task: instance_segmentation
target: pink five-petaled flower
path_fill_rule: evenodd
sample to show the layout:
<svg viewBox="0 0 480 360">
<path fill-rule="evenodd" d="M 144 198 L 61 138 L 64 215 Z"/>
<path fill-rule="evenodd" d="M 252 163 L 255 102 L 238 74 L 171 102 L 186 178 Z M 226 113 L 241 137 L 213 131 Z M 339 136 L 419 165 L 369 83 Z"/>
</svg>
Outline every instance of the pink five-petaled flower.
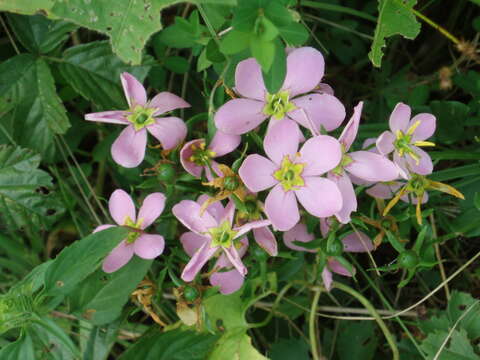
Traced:
<svg viewBox="0 0 480 360">
<path fill-rule="evenodd" d="M 300 131 L 297 125 L 291 120 L 284 120 L 273 126 L 264 139 L 264 149 L 269 159 L 257 154 L 248 155 L 238 171 L 242 180 L 249 190 L 253 192 L 258 192 L 274 186 L 268 195 L 265 202 L 265 212 L 275 228 L 282 231 L 288 230 L 298 223 L 300 217 L 297 202 L 297 198 L 306 210 L 311 214 L 318 217 L 328 217 L 339 211 L 342 207 L 342 197 L 337 185 L 332 181 L 319 176 L 338 166 L 342 156 L 341 145 L 335 138 L 324 135 L 313 137 L 306 141 L 298 153 Z"/>
<path fill-rule="evenodd" d="M 179 97 L 169 92 L 161 92 L 148 102 L 146 91 L 142 84 L 129 73 L 123 72 L 120 77 L 129 107 L 127 111 L 109 111 L 86 114 L 85 120 L 127 125 L 113 144 L 111 150 L 114 161 L 124 167 L 131 168 L 138 166 L 144 159 L 147 140 L 147 131 L 159 140 L 165 150 L 174 148 L 186 138 L 187 129 L 182 119 L 175 117 L 157 117 L 160 115 L 181 108 L 191 107 L 188 103 Z"/>
<path fill-rule="evenodd" d="M 242 98 L 232 99 L 219 108 L 215 116 L 215 122 L 218 129 L 230 134 L 243 134 L 257 127 L 267 118 L 271 118 L 270 126 L 286 117 L 317 133 L 322 125 L 328 131 L 336 129 L 345 118 L 345 109 L 341 102 L 334 96 L 326 93 L 312 93 L 320 82 L 324 74 L 324 60 L 322 54 L 316 49 L 309 47 L 303 47 L 291 51 L 287 57 L 287 71 L 285 80 L 280 90 L 274 94 L 269 94 L 264 84 L 261 69 L 256 60 L 252 58 L 242 61 L 237 66 L 235 76 L 235 90 Z"/>
<path fill-rule="evenodd" d="M 221 293 L 226 295 L 237 291 L 242 285 L 244 281 L 244 277 L 233 265 L 224 252 L 218 258 L 214 266 L 215 272 L 208 277 L 212 286 L 218 286 Z M 193 257 L 196 251 L 207 242 L 209 241 L 208 237 L 201 236 L 193 232 L 185 232 L 180 238 L 180 240 L 186 253 L 191 257 Z M 222 202 L 215 202 L 208 206 L 206 210 L 211 216 L 220 220 L 219 216 L 225 213 L 225 209 L 221 203 Z M 240 259 L 245 254 L 248 247 L 248 242 L 247 237 L 242 237 L 238 243 L 239 249 L 237 249 Z M 206 195 L 201 195 L 196 202 L 201 205 L 210 198 Z"/>
<path fill-rule="evenodd" d="M 137 217 L 134 203 L 129 195 L 121 189 L 117 189 L 112 194 L 109 200 L 109 210 L 113 219 L 118 225 L 127 227 L 131 230 L 126 238 L 116 247 L 111 252 L 105 259 L 102 266 L 103 270 L 108 273 L 114 272 L 126 264 L 131 259 L 134 254 L 145 259 L 152 259 L 162 254 L 165 245 L 164 239 L 161 235 L 157 235 L 144 233 L 144 229 L 151 225 L 160 215 L 164 209 L 165 201 L 165 196 L 161 193 L 153 193 L 147 196 L 144 200 Z M 110 224 L 105 224 L 97 227 L 94 232 L 100 231 L 115 226 Z"/>
<path fill-rule="evenodd" d="M 182 224 L 198 236 L 198 240 L 203 242 L 184 269 L 181 276 L 183 280 L 188 282 L 193 280 L 196 275 L 207 261 L 218 253 L 223 251 L 228 259 L 243 277 L 248 272 L 241 260 L 237 247 L 240 243 L 240 239 L 250 230 L 257 227 L 263 227 L 271 223 L 267 220 L 251 222 L 239 227 L 232 227 L 235 209 L 234 203 L 230 202 L 224 210 L 219 213 L 215 213 L 215 210 L 220 208 L 210 206 L 209 211 L 202 211 L 201 205 L 194 201 L 190 200 L 184 200 L 173 207 L 172 212 Z M 215 216 L 211 214 L 214 212 Z"/>
<path fill-rule="evenodd" d="M 207 147 L 204 139 L 197 139 L 186 143 L 181 150 L 180 155 L 180 160 L 183 167 L 187 172 L 196 177 L 200 177 L 204 170 L 206 175 L 209 180 L 212 180 L 211 168 L 220 176 L 223 174 L 218 170 L 217 163 L 212 159 L 228 154 L 237 148 L 241 141 L 241 136 L 237 135 L 232 135 L 226 134 L 219 130 L 218 129 L 210 143 Z"/>
<path fill-rule="evenodd" d="M 419 148 L 419 146 L 435 146 L 432 142 L 424 141 L 434 134 L 436 126 L 436 119 L 432 114 L 426 113 L 421 113 L 415 116 L 410 121 L 411 113 L 411 107 L 402 103 L 398 103 L 390 116 L 389 122 L 390 130 L 381 134 L 377 140 L 377 148 L 381 154 L 386 155 L 394 151 L 393 160 L 403 171 L 402 177 L 406 177 L 406 173 L 413 172 L 422 175 L 429 175 L 433 170 L 433 165 L 430 157 L 426 152 Z"/>
<path fill-rule="evenodd" d="M 354 189 L 349 174 L 362 180 L 371 182 L 386 181 L 391 181 L 399 177 L 399 169 L 394 163 L 383 156 L 370 151 L 362 151 L 348 152 L 357 135 L 363 104 L 361 101 L 354 109 L 354 113 L 338 139 L 342 146 L 343 154 L 342 159 L 339 165 L 329 173 L 329 178 L 336 182 L 342 194 L 343 202 L 343 206 L 341 210 L 335 214 L 338 220 L 342 223 L 346 223 L 350 222 L 350 214 L 357 209 L 357 201 Z"/>
</svg>

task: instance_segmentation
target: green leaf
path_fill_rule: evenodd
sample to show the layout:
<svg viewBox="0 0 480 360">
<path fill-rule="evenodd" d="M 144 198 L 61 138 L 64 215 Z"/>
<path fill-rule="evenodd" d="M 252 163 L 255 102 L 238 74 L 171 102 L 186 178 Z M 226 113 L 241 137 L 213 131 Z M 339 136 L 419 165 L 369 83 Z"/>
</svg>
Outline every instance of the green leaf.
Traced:
<svg viewBox="0 0 480 360">
<path fill-rule="evenodd" d="M 61 327 L 53 320 L 46 316 L 41 317 L 35 316 L 36 318 L 35 322 L 31 324 L 32 337 L 37 338 L 43 346 L 51 348 L 50 353 L 51 358 L 61 360 L 65 360 L 69 359 L 74 360 L 79 358 L 79 351 L 64 329 Z"/>
<path fill-rule="evenodd" d="M 444 348 L 437 360 L 471 360 L 480 359 L 479 355 L 476 355 L 471 344 L 470 343 L 464 330 L 454 330 L 450 339 L 450 343 Z M 429 334 L 420 346 L 427 355 L 429 360 L 434 358 L 449 333 L 445 330 L 437 330 L 436 332 Z"/>
<path fill-rule="evenodd" d="M 83 352 L 83 360 L 102 360 L 107 359 L 111 348 L 117 340 L 118 330 L 120 329 L 121 319 L 102 327 L 96 326 L 91 329 L 89 337 L 85 345 L 85 348 Z"/>
<path fill-rule="evenodd" d="M 305 26 L 299 23 L 294 22 L 286 26 L 279 28 L 280 35 L 287 44 L 291 46 L 300 46 L 304 44 L 309 39 L 309 34 Z"/>
<path fill-rule="evenodd" d="M 271 350 L 268 355 L 271 360 L 310 360 L 309 351 L 309 346 L 306 342 L 301 339 L 281 339 L 272 345 Z"/>
<path fill-rule="evenodd" d="M 65 294 L 73 290 L 78 283 L 87 277 L 90 273 L 94 272 L 103 260 L 111 251 L 115 247 L 126 237 L 128 232 L 126 228 L 120 227 L 114 227 L 94 233 L 82 239 L 63 249 L 61 253 L 56 257 L 54 261 L 49 267 L 45 275 L 45 288 L 46 294 L 51 296 Z"/>
<path fill-rule="evenodd" d="M 179 74 L 183 74 L 187 72 L 189 68 L 190 64 L 189 63 L 185 58 L 178 56 L 171 56 L 164 59 L 164 66 L 171 71 Z"/>
<path fill-rule="evenodd" d="M 379 0 L 379 15 L 372 45 L 371 50 L 368 55 L 374 66 L 380 67 L 383 54 L 383 48 L 385 45 L 385 38 L 398 34 L 410 39 L 414 39 L 420 32 L 420 24 L 416 19 L 415 15 L 411 11 L 417 0 Z"/>
<path fill-rule="evenodd" d="M 436 138 L 445 143 L 452 143 L 461 139 L 464 135 L 464 122 L 470 111 L 470 107 L 458 101 L 432 101 L 430 104 L 433 113 L 437 118 L 437 127 Z M 451 125 L 455 123 L 455 127 Z M 473 139 L 473 133 L 471 136 Z"/>
<path fill-rule="evenodd" d="M 281 41 L 277 39 L 275 43 L 276 50 L 275 51 L 276 56 L 275 56 L 271 67 L 269 71 L 265 73 L 265 72 L 262 73 L 264 82 L 267 89 L 269 93 L 273 94 L 279 91 L 285 79 L 286 73 L 286 53 Z"/>
<path fill-rule="evenodd" d="M 82 316 L 96 325 L 103 325 L 111 322 L 120 316 L 123 307 L 129 299 L 130 295 L 135 289 L 138 284 L 145 276 L 151 265 L 152 260 L 145 260 L 135 256 L 127 264 L 117 271 L 111 274 L 106 274 L 100 269 L 80 283 L 70 295 L 72 304 L 74 311 L 78 316 Z M 76 304 L 80 299 L 81 304 Z"/>
<path fill-rule="evenodd" d="M 196 44 L 195 37 L 196 37 L 195 28 L 186 20 L 180 17 L 175 17 L 175 24 L 172 25 L 162 30 L 158 35 L 154 37 L 154 40 L 158 40 L 162 42 L 166 45 L 170 47 L 177 48 L 188 48 L 192 47 Z"/>
<path fill-rule="evenodd" d="M 262 355 L 252 346 L 250 337 L 247 335 L 245 330 L 237 329 L 235 330 L 226 332 L 216 344 L 214 349 L 208 358 L 208 360 L 223 360 L 227 359 L 246 360 L 269 360 Z"/>
<path fill-rule="evenodd" d="M 208 60 L 213 63 L 215 63 L 222 62 L 226 60 L 224 55 L 220 52 L 219 47 L 217 44 L 217 42 L 212 39 L 208 42 L 206 49 L 206 54 L 207 60 Z"/>
<path fill-rule="evenodd" d="M 54 134 L 64 134 L 70 125 L 65 109 L 56 93 L 53 77 L 48 66 L 42 58 L 36 59 L 31 55 L 21 54 L 9 59 L 0 65 L 0 114 L 3 115 L 2 124 L 9 137 L 19 145 L 39 151 L 47 161 L 52 159 L 55 152 L 54 139 Z"/>
<path fill-rule="evenodd" d="M 261 16 L 257 18 L 257 19 L 254 32 L 255 36 L 259 38 L 260 41 L 267 42 L 272 41 L 278 36 L 279 32 L 277 28 L 269 19 L 264 16 Z"/>
<path fill-rule="evenodd" d="M 275 25 L 280 27 L 289 25 L 293 20 L 292 15 L 288 9 L 282 4 L 278 1 L 269 1 L 266 6 L 264 10 L 265 16 L 269 18 Z"/>
<path fill-rule="evenodd" d="M 376 349 L 378 345 L 378 338 L 375 333 L 375 325 L 371 322 L 366 322 L 350 321 L 348 322 L 342 322 L 342 326 L 340 328 L 338 339 L 336 344 L 339 357 L 340 360 L 349 360 L 351 359 L 366 360 L 374 359 Z"/>
<path fill-rule="evenodd" d="M 16 36 L 25 48 L 34 53 L 39 53 L 44 54 L 49 53 L 68 40 L 70 32 L 74 31 L 78 27 L 71 23 L 63 21 L 52 21 L 41 15 L 28 16 L 24 15 L 8 14 L 7 16 L 10 25 Z"/>
<path fill-rule="evenodd" d="M 232 30 L 226 34 L 222 40 L 219 48 L 222 53 L 227 55 L 231 55 L 239 52 L 249 47 L 251 34 L 233 30 Z"/>
<path fill-rule="evenodd" d="M 119 360 L 142 360 L 146 359 L 165 360 L 199 360 L 210 359 L 208 356 L 218 336 L 204 333 L 197 333 L 193 331 L 189 331 L 178 329 L 162 333 L 155 329 L 153 329 L 132 345 L 120 356 Z"/>
<path fill-rule="evenodd" d="M 261 66 L 263 72 L 267 72 L 269 71 L 274 59 L 275 55 L 275 44 L 270 41 L 264 41 L 257 37 L 253 36 L 250 41 L 250 49 L 252 54 L 256 59 Z"/>
<path fill-rule="evenodd" d="M 478 304 L 478 300 L 474 299 L 470 294 L 457 291 L 453 291 L 448 305 L 447 312 L 452 326 L 465 312 L 470 306 L 474 306 L 469 312 L 468 314 L 463 317 L 458 326 L 465 329 L 470 339 L 474 340 L 475 339 L 480 338 L 480 304 Z M 477 303 L 477 306 L 472 304 Z"/>
<path fill-rule="evenodd" d="M 121 72 L 128 72 L 135 76 L 139 81 L 143 81 L 150 69 L 150 65 L 136 66 L 131 66 L 126 64 L 112 52 L 108 43 L 104 41 L 98 41 L 72 47 L 64 52 L 63 62 L 60 65 L 60 71 L 62 75 L 77 92 L 87 99 L 98 105 L 101 110 L 122 109 L 126 109 L 127 106 L 121 85 L 120 76 Z"/>
<path fill-rule="evenodd" d="M 0 351 L 0 359 L 5 360 L 35 360 L 35 354 L 34 349 L 33 342 L 31 338 L 28 334 L 24 334 L 24 335 L 14 342 L 4 347 Z"/>
<path fill-rule="evenodd" d="M 3 220 L 10 226 L 18 229 L 26 226 L 47 227 L 53 223 L 64 210 L 56 194 L 52 192 L 52 179 L 48 173 L 38 169 L 41 159 L 39 155 L 25 149 L 4 145 L 0 145 L 0 210 Z"/>
<path fill-rule="evenodd" d="M 32 15 L 38 12 L 42 12 L 45 13 L 47 9 L 49 9 L 54 5 L 55 0 L 37 0 L 33 1 L 25 0 L 0 0 L 0 10 L 5 11 L 17 13 L 21 14 Z"/>
</svg>

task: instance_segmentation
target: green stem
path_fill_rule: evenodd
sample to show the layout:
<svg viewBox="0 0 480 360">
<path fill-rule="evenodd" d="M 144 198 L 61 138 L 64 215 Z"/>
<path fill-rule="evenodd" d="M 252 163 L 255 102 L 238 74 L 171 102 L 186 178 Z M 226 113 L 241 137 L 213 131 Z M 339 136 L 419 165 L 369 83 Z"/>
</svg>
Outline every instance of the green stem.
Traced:
<svg viewBox="0 0 480 360">
<path fill-rule="evenodd" d="M 379 326 L 382 330 L 392 351 L 393 355 L 393 360 L 399 360 L 399 352 L 394 338 L 392 334 L 381 317 L 371 303 L 362 295 L 352 288 L 346 285 L 337 282 L 333 282 L 333 287 L 337 288 L 351 295 L 357 299 L 363 306 L 368 309 L 377 322 Z"/>
<path fill-rule="evenodd" d="M 309 334 L 310 344 L 312 356 L 314 360 L 321 360 L 321 350 L 319 342 L 319 335 L 317 330 L 316 321 L 316 313 L 319 299 L 321 294 L 321 290 L 317 287 L 314 291 L 314 296 L 311 305 L 309 317 Z"/>
</svg>

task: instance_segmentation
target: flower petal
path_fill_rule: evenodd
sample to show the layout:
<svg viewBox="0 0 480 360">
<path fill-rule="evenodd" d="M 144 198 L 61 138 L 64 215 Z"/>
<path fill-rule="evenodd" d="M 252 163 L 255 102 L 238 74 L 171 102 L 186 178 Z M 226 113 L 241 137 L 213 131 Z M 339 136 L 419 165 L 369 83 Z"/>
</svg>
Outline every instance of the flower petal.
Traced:
<svg viewBox="0 0 480 360">
<path fill-rule="evenodd" d="M 155 108 L 157 109 L 153 115 L 155 116 L 172 111 L 177 109 L 190 107 L 190 104 L 188 103 L 180 97 L 172 93 L 168 92 L 161 92 L 154 97 L 147 105 L 150 108 Z"/>
<path fill-rule="evenodd" d="M 411 115 L 411 108 L 407 105 L 402 103 L 398 103 L 395 107 L 390 116 L 389 121 L 390 130 L 395 134 L 399 130 L 404 133 L 407 131 Z"/>
<path fill-rule="evenodd" d="M 327 135 L 319 135 L 307 140 L 300 151 L 300 157 L 295 161 L 299 163 L 305 163 L 305 167 L 302 173 L 302 176 L 312 176 L 321 175 L 328 171 L 333 169 L 340 163 L 342 156 L 342 151 L 340 142 L 336 139 Z"/>
<path fill-rule="evenodd" d="M 263 110 L 265 103 L 261 101 L 246 99 L 233 99 L 221 106 L 217 111 L 214 118 L 215 123 L 217 128 L 228 134 L 240 135 L 246 133 L 260 125 L 267 117 L 267 115 L 263 113 Z"/>
<path fill-rule="evenodd" d="M 295 244 L 292 242 L 297 241 L 307 243 L 314 240 L 314 234 L 308 233 L 306 225 L 302 223 L 299 223 L 283 234 L 283 240 L 286 246 L 291 249 L 299 251 L 310 252 L 317 252 L 317 250 L 304 248 L 304 247 Z"/>
<path fill-rule="evenodd" d="M 182 142 L 185 138 L 187 134 L 187 128 L 185 124 L 182 119 L 175 117 L 165 117 L 163 118 L 156 118 L 155 123 L 150 125 L 146 127 L 149 132 L 160 142 L 165 150 L 169 150 L 174 148 Z"/>
<path fill-rule="evenodd" d="M 339 262 L 333 258 L 330 258 L 328 261 L 328 265 L 327 265 L 331 271 L 338 274 L 344 276 L 351 277 L 355 274 L 352 274 Z"/>
<path fill-rule="evenodd" d="M 301 94 L 311 91 L 318 85 L 323 77 L 325 64 L 323 56 L 319 51 L 311 47 L 301 47 L 290 52 L 287 57 L 287 70 L 286 77 L 282 86 L 282 90 L 288 90 L 291 96 L 295 96 Z"/>
<path fill-rule="evenodd" d="M 215 220 L 216 220 L 218 224 L 220 224 L 222 219 L 223 218 L 225 213 L 225 209 L 220 200 L 215 202 L 210 204 L 206 209 L 206 211 L 210 213 Z M 211 197 L 206 194 L 201 194 L 197 199 L 197 203 L 201 205 L 203 205 L 205 201 L 206 201 L 211 198 Z"/>
<path fill-rule="evenodd" d="M 244 256 L 249 246 L 247 237 L 243 237 L 236 242 L 236 248 L 238 253 L 241 259 Z M 229 268 L 233 266 L 231 262 L 228 258 L 225 252 L 222 252 L 218 258 L 214 266 L 214 267 L 219 268 Z"/>
<path fill-rule="evenodd" d="M 430 175 L 433 171 L 433 164 L 431 159 L 429 155 L 425 151 L 420 148 L 415 146 L 411 146 L 412 150 L 419 156 L 419 161 L 418 165 L 414 159 L 407 155 L 406 156 L 406 160 L 412 172 L 422 175 Z"/>
<path fill-rule="evenodd" d="M 192 231 L 200 235 L 206 232 L 209 228 L 218 226 L 217 222 L 207 210 L 201 216 L 200 213 L 201 207 L 198 203 L 191 200 L 183 200 L 172 207 L 172 212 L 183 225 Z"/>
<path fill-rule="evenodd" d="M 242 261 L 239 253 L 234 245 L 232 245 L 228 248 L 223 248 L 224 253 L 225 253 L 232 264 L 238 271 L 242 276 L 246 275 L 248 271 L 246 267 L 244 265 Z"/>
<path fill-rule="evenodd" d="M 100 225 L 93 230 L 93 234 L 94 233 L 113 227 L 117 226 L 116 225 L 108 224 L 103 224 L 101 225 Z"/>
<path fill-rule="evenodd" d="M 270 160 L 257 154 L 250 154 L 244 161 L 239 169 L 239 174 L 241 179 L 248 189 L 253 192 L 258 192 L 269 188 L 279 182 L 273 177 L 273 173 L 279 168 Z"/>
<path fill-rule="evenodd" d="M 384 156 L 367 151 L 356 151 L 348 154 L 353 161 L 345 167 L 348 172 L 361 179 L 368 181 L 383 181 L 381 182 L 396 180 L 399 176 L 399 172 L 398 167 Z"/>
<path fill-rule="evenodd" d="M 117 189 L 111 194 L 109 201 L 109 210 L 111 215 L 115 222 L 119 225 L 124 225 L 127 217 L 131 219 L 135 224 L 136 220 L 136 212 L 134 203 L 129 194 L 127 194 L 123 189 Z"/>
<path fill-rule="evenodd" d="M 196 177 L 200 178 L 203 170 L 203 167 L 196 164 L 189 160 L 193 154 L 192 145 L 197 146 L 204 142 L 204 139 L 196 139 L 189 142 L 185 143 L 180 152 L 180 161 L 183 167 L 187 172 Z"/>
<path fill-rule="evenodd" d="M 140 228 L 144 229 L 151 225 L 160 215 L 163 211 L 165 204 L 166 198 L 164 194 L 159 192 L 153 193 L 148 195 L 144 200 L 142 205 L 139 211 L 138 220 L 143 219 Z"/>
<path fill-rule="evenodd" d="M 322 94 L 323 93 L 331 95 L 334 95 L 334 91 L 332 87 L 328 84 L 324 83 L 319 83 L 314 91 Z"/>
<path fill-rule="evenodd" d="M 127 244 L 125 240 L 124 240 L 112 250 L 108 256 L 104 260 L 102 266 L 103 271 L 107 273 L 111 273 L 116 271 L 125 265 L 132 257 L 134 253 L 133 244 Z"/>
<path fill-rule="evenodd" d="M 359 102 L 359 104 L 354 108 L 354 112 L 352 116 L 347 124 L 343 130 L 339 138 L 340 143 L 342 143 L 345 148 L 345 151 L 348 151 L 353 143 L 357 135 L 361 116 L 363 106 L 363 102 Z"/>
<path fill-rule="evenodd" d="M 272 161 L 278 165 L 280 165 L 285 155 L 289 155 L 292 161 L 298 149 L 299 141 L 299 133 L 300 131 L 297 124 L 291 120 L 285 119 L 273 125 L 264 138 L 264 149 L 267 155 Z"/>
<path fill-rule="evenodd" d="M 259 220 L 255 221 L 249 222 L 241 226 L 234 228 L 234 229 L 237 233 L 235 234 L 235 238 L 236 238 L 240 237 L 248 232 L 253 229 L 265 227 L 271 225 L 271 221 L 269 220 Z"/>
<path fill-rule="evenodd" d="M 132 108 L 136 105 L 145 106 L 147 99 L 147 95 L 144 86 L 132 75 L 124 71 L 121 75 L 121 81 L 126 99 L 130 108 Z"/>
<path fill-rule="evenodd" d="M 231 269 L 233 270 L 222 272 L 216 272 L 211 275 L 209 279 L 211 286 L 218 286 L 220 293 L 226 295 L 231 294 L 239 290 L 242 286 L 244 282 L 244 277 L 235 269 Z"/>
<path fill-rule="evenodd" d="M 385 131 L 377 138 L 376 142 L 376 146 L 380 154 L 384 155 L 388 154 L 394 150 L 394 142 L 396 139 L 395 135 L 391 132 L 389 131 Z"/>
<path fill-rule="evenodd" d="M 129 125 L 121 132 L 119 136 L 112 145 L 111 152 L 113 160 L 120 165 L 127 168 L 133 168 L 138 166 L 144 159 L 147 140 L 147 133 L 144 128 L 137 132 L 132 125 Z"/>
<path fill-rule="evenodd" d="M 434 134 L 436 127 L 436 118 L 432 114 L 426 113 L 420 113 L 412 118 L 410 122 L 409 127 L 413 125 L 418 121 L 421 123 L 418 126 L 414 131 L 412 135 L 412 140 L 413 142 L 417 141 L 421 141 L 425 140 L 429 138 Z"/>
<path fill-rule="evenodd" d="M 354 232 L 346 236 L 341 240 L 343 244 L 345 252 L 350 252 L 357 253 L 366 252 L 374 250 L 374 247 L 372 241 L 364 232 L 358 231 L 359 232 Z"/>
<path fill-rule="evenodd" d="M 231 152 L 237 148 L 241 141 L 241 135 L 235 135 L 227 134 L 221 131 L 222 130 L 217 130 L 211 142 L 208 147 L 211 150 L 215 152 L 215 157 L 220 157 L 227 154 Z"/>
<path fill-rule="evenodd" d="M 263 101 L 265 98 L 267 92 L 264 83 L 262 74 L 261 69 L 258 63 L 255 58 L 249 58 L 238 63 L 235 73 L 235 91 L 244 97 Z"/>
<path fill-rule="evenodd" d="M 357 210 L 357 201 L 355 192 L 351 181 L 348 175 L 344 174 L 339 177 L 335 175 L 328 177 L 337 184 L 338 188 L 341 192 L 343 203 L 341 210 L 334 214 L 341 223 L 346 224 L 351 221 L 350 214 Z"/>
<path fill-rule="evenodd" d="M 267 225 L 259 228 L 254 228 L 253 231 L 254 238 L 258 245 L 262 248 L 271 256 L 276 256 L 278 253 L 276 238 Z"/>
<path fill-rule="evenodd" d="M 189 282 L 193 280 L 197 274 L 205 264 L 215 253 L 218 249 L 218 247 L 211 247 L 210 242 L 206 242 L 197 250 L 191 259 L 185 267 L 182 273 L 181 277 L 184 281 Z"/>
<path fill-rule="evenodd" d="M 332 287 L 333 279 L 333 277 L 331 271 L 325 266 L 322 272 L 322 277 L 323 283 L 327 291 L 330 291 Z"/>
<path fill-rule="evenodd" d="M 117 124 L 123 124 L 121 125 L 129 124 L 129 122 L 126 118 L 127 112 L 123 111 L 104 111 L 106 112 L 102 112 L 90 113 L 85 115 L 85 120 L 92 121 Z"/>
<path fill-rule="evenodd" d="M 209 242 L 209 238 L 189 231 L 184 233 L 180 236 L 180 241 L 186 253 L 191 257 L 192 257 L 199 248 L 205 243 Z"/>
<path fill-rule="evenodd" d="M 387 199 L 392 198 L 395 194 L 404 184 L 400 183 L 402 182 L 394 181 L 396 182 L 388 183 L 380 183 L 376 184 L 368 189 L 366 191 L 367 194 L 373 197 L 381 199 Z"/>
<path fill-rule="evenodd" d="M 318 177 L 305 177 L 305 186 L 295 191 L 296 196 L 305 209 L 311 214 L 318 217 L 327 217 L 339 212 L 343 205 L 342 196 L 336 184 L 330 180 Z"/>
<path fill-rule="evenodd" d="M 165 242 L 163 236 L 154 234 L 142 234 L 134 243 L 134 251 L 136 255 L 144 259 L 152 259 L 162 254 L 165 246 Z"/>
<path fill-rule="evenodd" d="M 292 102 L 299 108 L 288 113 L 288 116 L 306 128 L 311 130 L 312 123 L 315 128 L 314 130 L 318 133 L 322 126 L 328 131 L 332 131 L 339 127 L 345 118 L 346 113 L 344 105 L 333 95 L 313 93 L 292 100 Z"/>
<path fill-rule="evenodd" d="M 268 194 L 265 203 L 265 211 L 268 217 L 271 221 L 274 228 L 283 231 L 287 231 L 297 224 L 300 218 L 297 202 L 293 191 L 285 192 L 281 184 L 277 184 Z"/>
<path fill-rule="evenodd" d="M 415 206 L 418 202 L 418 198 L 412 194 L 406 194 L 399 198 L 403 201 L 407 203 L 415 204 Z M 427 192 L 424 192 L 421 200 L 421 204 L 427 203 L 429 198 L 429 197 Z"/>
</svg>

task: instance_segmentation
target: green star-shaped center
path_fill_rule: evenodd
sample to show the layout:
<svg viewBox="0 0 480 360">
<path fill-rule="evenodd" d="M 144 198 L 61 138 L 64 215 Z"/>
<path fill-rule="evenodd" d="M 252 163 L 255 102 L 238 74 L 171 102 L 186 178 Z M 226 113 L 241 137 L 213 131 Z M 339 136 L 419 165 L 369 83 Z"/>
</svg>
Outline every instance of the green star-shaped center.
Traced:
<svg viewBox="0 0 480 360">
<path fill-rule="evenodd" d="M 211 248 L 220 246 L 228 248 L 232 245 L 234 239 L 237 232 L 231 229 L 231 225 L 228 221 L 224 221 L 222 224 L 217 227 L 212 228 L 208 229 L 208 232 L 211 236 L 212 241 L 211 244 Z"/>
<path fill-rule="evenodd" d="M 278 120 L 282 119 L 285 115 L 287 113 L 291 111 L 296 109 L 296 107 L 293 103 L 289 101 L 289 91 L 282 91 L 275 94 L 268 94 L 267 92 L 266 99 L 266 104 L 263 110 L 264 114 L 271 116 Z"/>
<path fill-rule="evenodd" d="M 305 185 L 304 179 L 301 177 L 305 164 L 301 163 L 293 163 L 290 159 L 288 155 L 283 158 L 280 169 L 274 172 L 273 176 L 281 183 L 285 192 L 296 189 Z"/>
<path fill-rule="evenodd" d="M 129 244 L 133 243 L 140 237 L 141 233 L 141 225 L 143 221 L 143 219 L 141 218 L 137 220 L 137 223 L 134 223 L 132 219 L 128 216 L 127 216 L 124 221 L 123 225 L 129 228 L 136 229 L 138 229 L 138 231 L 130 231 L 127 236 L 126 241 Z"/>
<path fill-rule="evenodd" d="M 205 142 L 200 142 L 202 143 L 195 143 L 190 146 L 192 153 L 188 160 L 200 166 L 208 166 L 210 163 L 212 158 L 217 154 L 213 151 L 207 148 Z"/>
<path fill-rule="evenodd" d="M 137 105 L 131 110 L 131 114 L 127 116 L 127 120 L 133 124 L 136 131 L 138 131 L 147 126 L 155 123 L 155 118 L 154 120 L 153 115 L 156 110 L 155 108 L 147 108 Z"/>
</svg>

